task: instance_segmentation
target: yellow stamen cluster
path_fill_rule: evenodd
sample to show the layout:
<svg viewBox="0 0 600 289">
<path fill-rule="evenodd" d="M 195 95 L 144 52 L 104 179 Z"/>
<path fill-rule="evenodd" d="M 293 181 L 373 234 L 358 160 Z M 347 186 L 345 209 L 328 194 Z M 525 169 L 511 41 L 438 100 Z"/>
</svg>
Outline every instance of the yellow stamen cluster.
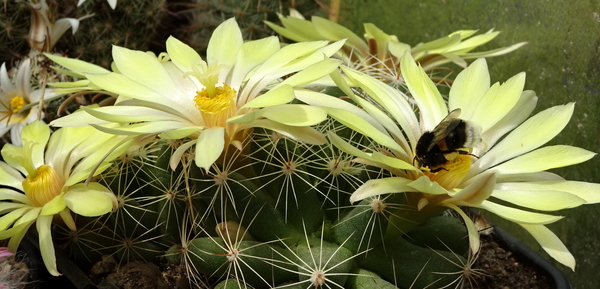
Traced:
<svg viewBox="0 0 600 289">
<path fill-rule="evenodd" d="M 22 183 L 25 194 L 32 204 L 39 207 L 43 206 L 61 193 L 63 182 L 53 168 L 47 165 L 42 165 L 35 170 L 35 174 L 28 176 Z"/>
<path fill-rule="evenodd" d="M 236 96 L 236 91 L 226 84 L 223 84 L 223 86 L 215 87 L 215 92 L 213 96 L 205 89 L 195 92 L 197 93 L 194 99 L 196 107 L 199 109 L 207 126 L 211 127 L 214 126 L 220 126 L 224 125 L 227 118 L 232 117 L 226 113 L 230 111 L 234 112 Z"/>
<path fill-rule="evenodd" d="M 461 154 L 455 159 L 449 162 L 444 165 L 445 170 L 443 169 L 437 172 L 433 173 L 425 171 L 424 174 L 429 177 L 431 181 L 436 182 L 447 190 L 451 190 L 457 187 L 462 181 L 465 177 L 469 171 L 471 164 L 473 158 L 469 155 L 465 155 Z"/>
<path fill-rule="evenodd" d="M 16 113 L 20 111 L 21 109 L 25 104 L 25 99 L 22 97 L 18 95 L 12 97 L 10 103 L 10 107 L 13 113 Z"/>
<path fill-rule="evenodd" d="M 196 107 L 203 113 L 212 114 L 216 114 L 230 108 L 234 105 L 234 101 L 236 93 L 237 92 L 225 83 L 223 86 L 215 88 L 215 95 L 211 97 L 205 88 L 201 91 L 197 91 L 194 99 Z"/>
</svg>

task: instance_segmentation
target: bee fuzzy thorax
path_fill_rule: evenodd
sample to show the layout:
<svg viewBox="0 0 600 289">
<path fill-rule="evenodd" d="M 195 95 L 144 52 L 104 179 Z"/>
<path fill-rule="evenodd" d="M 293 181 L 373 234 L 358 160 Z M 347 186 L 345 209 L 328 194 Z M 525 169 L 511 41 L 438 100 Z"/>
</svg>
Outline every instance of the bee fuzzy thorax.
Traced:
<svg viewBox="0 0 600 289">
<path fill-rule="evenodd" d="M 447 165 L 462 155 L 475 156 L 470 153 L 474 147 L 478 147 L 482 143 L 480 135 L 481 128 L 473 123 L 458 118 L 461 112 L 461 109 L 455 109 L 448 114 L 433 130 L 424 132 L 419 139 L 415 148 L 415 155 L 414 159 L 419 169 L 432 173 L 438 172 L 442 170 L 449 171 Z"/>
</svg>

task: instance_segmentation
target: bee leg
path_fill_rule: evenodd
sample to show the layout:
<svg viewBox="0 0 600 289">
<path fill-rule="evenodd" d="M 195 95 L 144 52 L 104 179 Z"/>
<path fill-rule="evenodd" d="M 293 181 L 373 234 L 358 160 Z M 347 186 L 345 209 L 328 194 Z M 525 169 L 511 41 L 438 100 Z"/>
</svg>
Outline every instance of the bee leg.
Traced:
<svg viewBox="0 0 600 289">
<path fill-rule="evenodd" d="M 470 152 L 462 150 L 457 150 L 456 152 L 460 153 L 458 154 L 468 155 L 476 158 L 479 159 L 479 156 L 472 154 Z"/>
</svg>

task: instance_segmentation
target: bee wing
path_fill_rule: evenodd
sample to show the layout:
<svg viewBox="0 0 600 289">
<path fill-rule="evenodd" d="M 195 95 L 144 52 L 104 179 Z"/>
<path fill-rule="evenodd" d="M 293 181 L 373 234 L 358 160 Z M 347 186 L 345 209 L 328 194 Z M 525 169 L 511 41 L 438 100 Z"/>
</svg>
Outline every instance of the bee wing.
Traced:
<svg viewBox="0 0 600 289">
<path fill-rule="evenodd" d="M 452 111 L 436 126 L 432 132 L 434 137 L 429 146 L 428 151 L 429 151 L 441 141 L 446 138 L 451 131 L 459 125 L 461 120 L 457 118 L 460 116 L 461 111 L 460 107 Z"/>
</svg>

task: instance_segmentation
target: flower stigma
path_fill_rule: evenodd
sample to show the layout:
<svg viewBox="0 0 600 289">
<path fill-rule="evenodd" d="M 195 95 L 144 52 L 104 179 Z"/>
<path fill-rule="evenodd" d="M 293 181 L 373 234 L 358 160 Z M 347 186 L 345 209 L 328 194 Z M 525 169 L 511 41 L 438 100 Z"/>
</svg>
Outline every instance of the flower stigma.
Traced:
<svg viewBox="0 0 600 289">
<path fill-rule="evenodd" d="M 196 91 L 196 95 L 194 98 L 195 105 L 200 111 L 208 127 L 219 126 L 223 126 L 227 118 L 232 117 L 225 112 L 234 111 L 235 107 L 235 98 L 237 92 L 228 85 L 224 83 L 218 87 L 220 70 L 225 66 L 212 63 L 209 65 L 204 61 L 200 60 L 192 64 L 192 71 L 184 74 L 184 76 L 194 76 L 204 87 L 201 91 Z"/>
<path fill-rule="evenodd" d="M 448 190 L 451 190 L 457 187 L 462 181 L 465 177 L 469 171 L 472 161 L 472 156 L 464 154 L 460 154 L 455 159 L 448 162 L 444 165 L 444 169 L 434 173 L 428 171 L 424 171 L 424 174 L 433 182 L 437 182 L 439 185 Z"/>
<path fill-rule="evenodd" d="M 35 169 L 35 174 L 29 175 L 22 183 L 25 194 L 32 204 L 39 207 L 43 206 L 61 193 L 63 183 L 55 170 L 51 166 L 43 165 Z"/>
</svg>

